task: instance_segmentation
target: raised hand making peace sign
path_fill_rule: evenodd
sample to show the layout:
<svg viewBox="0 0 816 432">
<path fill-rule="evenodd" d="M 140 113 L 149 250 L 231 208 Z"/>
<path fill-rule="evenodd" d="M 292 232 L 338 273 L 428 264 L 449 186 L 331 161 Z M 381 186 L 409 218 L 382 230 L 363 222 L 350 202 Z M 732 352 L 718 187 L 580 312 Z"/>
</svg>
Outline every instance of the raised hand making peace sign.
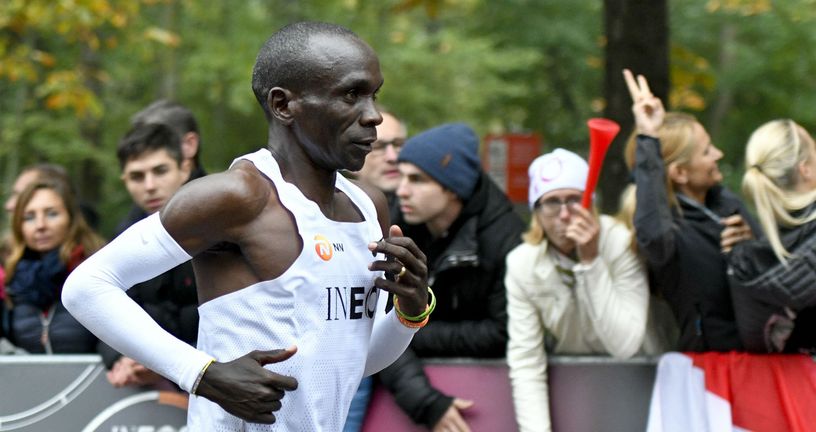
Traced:
<svg viewBox="0 0 816 432">
<path fill-rule="evenodd" d="M 635 119 L 637 133 L 655 137 L 657 136 L 657 131 L 662 124 L 665 116 L 665 111 L 661 100 L 653 95 L 648 85 L 646 78 L 642 75 L 638 75 L 636 80 L 630 69 L 624 69 L 623 74 L 633 102 L 632 109 Z"/>
</svg>

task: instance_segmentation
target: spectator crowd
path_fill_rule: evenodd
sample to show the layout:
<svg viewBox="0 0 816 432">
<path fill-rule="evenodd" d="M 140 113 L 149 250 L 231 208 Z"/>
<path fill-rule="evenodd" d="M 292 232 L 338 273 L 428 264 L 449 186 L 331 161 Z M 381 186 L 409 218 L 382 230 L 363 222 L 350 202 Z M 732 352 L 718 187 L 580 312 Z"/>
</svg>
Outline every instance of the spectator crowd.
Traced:
<svg viewBox="0 0 816 432">
<path fill-rule="evenodd" d="M 623 72 L 632 100 L 635 125 L 624 151 L 632 182 L 622 196 L 620 211 L 612 216 L 581 205 L 589 169 L 582 153 L 553 146 L 530 163 L 528 200 L 524 209 L 515 206 L 481 166 L 479 137 L 470 125 L 450 122 L 422 131 L 411 131 L 393 109 L 377 106 L 376 136 L 360 169 L 342 169 L 342 174 L 363 187 L 383 194 L 390 222 L 415 243 L 427 263 L 427 284 L 433 293 L 435 310 L 394 363 L 360 382 L 345 421 L 345 431 L 360 431 L 374 385 L 385 387 L 408 417 L 432 431 L 469 431 L 466 413 L 475 402 L 435 389 L 423 370 L 423 359 L 453 357 L 506 359 L 518 426 L 523 431 L 550 431 L 547 355 L 559 354 L 609 356 L 622 359 L 671 351 L 701 352 L 812 353 L 816 347 L 816 280 L 816 205 L 816 142 L 808 131 L 791 119 L 772 120 L 756 128 L 746 145 L 742 196 L 726 188 L 717 163 L 723 156 L 699 121 L 689 114 L 665 111 L 661 100 L 651 94 L 646 78 Z M 21 170 L 12 185 L 7 185 L 0 276 L 0 348 L 3 354 L 48 354 L 99 353 L 108 371 L 107 378 L 113 386 L 176 385 L 167 378 L 97 338 L 71 315 L 61 301 L 62 287 L 71 272 L 106 244 L 97 231 L 105 217 L 79 195 L 66 169 L 47 160 Z M 201 139 L 196 119 L 186 106 L 161 99 L 134 114 L 129 129 L 116 146 L 121 179 L 133 202 L 111 238 L 163 209 L 176 192 L 208 176 L 199 161 Z M 198 343 L 200 299 L 193 262 L 187 261 L 127 289 L 127 295 L 165 331 L 193 347 Z M 215 254 L 235 247 L 227 243 L 215 245 Z M 404 277 L 405 265 L 393 279 Z M 399 306 L 389 297 L 387 308 Z"/>
</svg>

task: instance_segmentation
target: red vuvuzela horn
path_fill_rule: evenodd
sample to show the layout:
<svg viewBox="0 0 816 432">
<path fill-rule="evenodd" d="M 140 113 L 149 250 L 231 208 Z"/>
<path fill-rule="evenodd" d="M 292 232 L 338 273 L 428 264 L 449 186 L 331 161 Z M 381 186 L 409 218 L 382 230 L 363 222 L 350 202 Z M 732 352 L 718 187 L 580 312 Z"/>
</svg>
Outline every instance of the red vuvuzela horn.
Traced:
<svg viewBox="0 0 816 432">
<path fill-rule="evenodd" d="M 605 156 L 610 145 L 620 130 L 620 126 L 615 122 L 611 120 L 603 118 L 593 118 L 587 121 L 590 132 L 590 151 L 588 163 L 589 167 L 587 179 L 581 205 L 585 208 L 589 208 Z"/>
</svg>

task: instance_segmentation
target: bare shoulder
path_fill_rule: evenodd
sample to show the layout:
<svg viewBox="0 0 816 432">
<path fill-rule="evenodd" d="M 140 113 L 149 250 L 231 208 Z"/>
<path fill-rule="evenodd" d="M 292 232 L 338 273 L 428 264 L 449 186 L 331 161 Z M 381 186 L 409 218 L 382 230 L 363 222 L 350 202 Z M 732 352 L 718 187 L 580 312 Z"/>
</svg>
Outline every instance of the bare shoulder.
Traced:
<svg viewBox="0 0 816 432">
<path fill-rule="evenodd" d="M 187 252 L 199 252 L 214 244 L 226 241 L 232 243 L 234 234 L 242 226 L 249 224 L 267 209 L 267 205 L 275 192 L 266 178 L 249 162 L 240 162 L 227 171 L 209 175 L 185 184 L 171 199 L 161 211 L 162 224 Z"/>
<path fill-rule="evenodd" d="M 375 206 L 380 224 L 383 229 L 384 236 L 388 233 L 390 224 L 390 218 L 387 199 L 382 191 L 375 187 L 353 179 L 350 179 L 351 182 L 363 190 L 371 199 Z"/>
</svg>

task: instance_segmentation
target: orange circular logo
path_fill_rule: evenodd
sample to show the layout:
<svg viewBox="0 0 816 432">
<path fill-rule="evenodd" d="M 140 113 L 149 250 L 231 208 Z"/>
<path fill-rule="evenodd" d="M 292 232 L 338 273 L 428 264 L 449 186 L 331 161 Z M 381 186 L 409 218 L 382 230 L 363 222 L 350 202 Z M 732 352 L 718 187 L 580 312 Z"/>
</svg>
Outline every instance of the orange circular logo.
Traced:
<svg viewBox="0 0 816 432">
<path fill-rule="evenodd" d="M 333 255 L 333 248 L 330 242 L 324 236 L 320 235 L 316 235 L 314 238 L 315 242 L 315 251 L 320 258 L 325 261 L 329 261 Z"/>
</svg>

